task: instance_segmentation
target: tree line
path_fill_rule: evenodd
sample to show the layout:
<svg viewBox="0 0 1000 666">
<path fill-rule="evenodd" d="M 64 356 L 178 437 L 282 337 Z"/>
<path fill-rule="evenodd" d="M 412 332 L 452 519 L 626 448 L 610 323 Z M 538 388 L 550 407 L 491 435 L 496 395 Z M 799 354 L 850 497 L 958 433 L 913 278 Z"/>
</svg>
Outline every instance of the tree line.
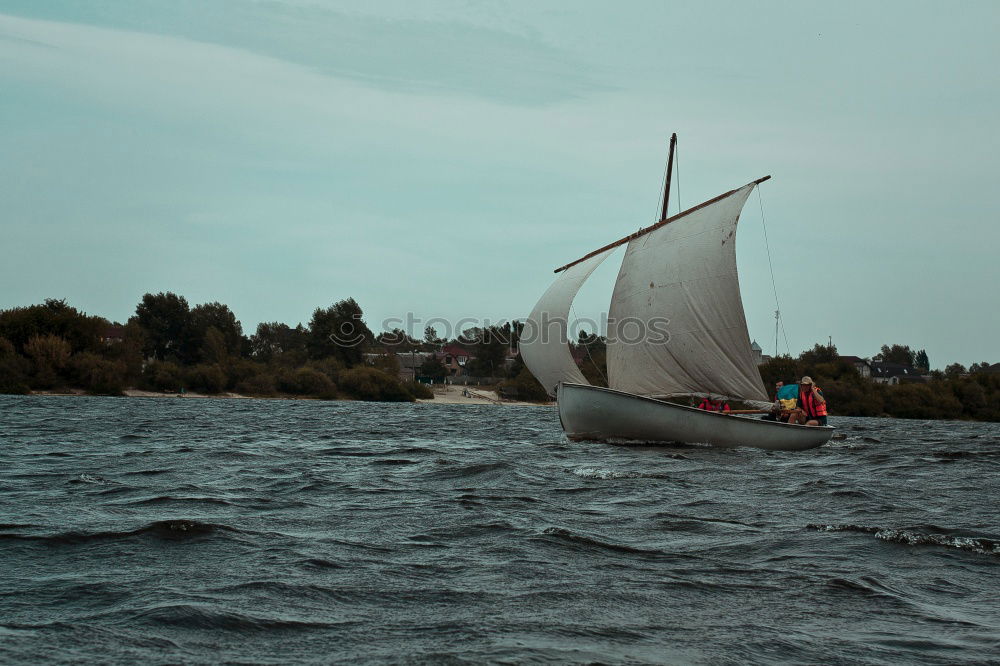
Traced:
<svg viewBox="0 0 1000 666">
<path fill-rule="evenodd" d="M 0 311 L 0 393 L 25 393 L 35 390 L 81 389 L 92 394 L 117 395 L 130 388 L 161 392 L 235 393 L 261 397 L 299 396 L 327 399 L 402 401 L 434 397 L 425 384 L 400 380 L 399 354 L 410 352 L 438 352 L 448 343 L 467 352 L 466 374 L 496 379 L 507 393 L 524 400 L 548 400 L 546 393 L 518 359 L 508 362 L 508 349 L 516 349 L 521 323 L 467 329 L 453 341 L 440 338 L 432 326 L 425 329 L 423 339 L 415 339 L 399 328 L 374 334 L 364 321 L 362 307 L 351 297 L 314 310 L 307 326 L 264 321 L 248 336 L 229 306 L 215 301 L 191 307 L 184 296 L 163 292 L 145 294 L 124 326 L 83 312 L 58 299 L 47 299 L 44 303 Z M 437 354 L 430 354 L 414 374 L 432 382 L 442 382 L 450 374 Z"/>
<path fill-rule="evenodd" d="M 547 401 L 549 396 L 516 355 L 511 362 L 507 351 L 516 349 L 523 324 L 516 322 L 465 330 L 454 340 L 444 340 L 429 326 L 420 340 L 399 329 L 374 334 L 365 323 L 360 305 L 351 297 L 314 310 L 307 326 L 264 321 L 248 336 L 229 306 L 215 301 L 191 307 L 183 296 L 168 292 L 143 295 L 132 317 L 122 326 L 78 310 L 62 300 L 48 299 L 44 303 L 0 311 L 0 393 L 26 393 L 32 390 L 75 388 L 96 394 L 119 395 L 129 387 L 162 392 L 236 393 L 262 397 L 295 396 L 334 399 L 408 401 L 433 395 L 424 384 L 400 380 L 398 354 L 438 351 L 447 343 L 467 351 L 466 374 L 496 379 L 502 392 L 522 400 Z M 839 357 L 835 346 L 818 344 L 794 358 L 786 355 L 770 359 L 759 367 L 768 388 L 778 380 L 793 382 L 808 374 L 822 387 L 833 415 L 938 419 L 946 418 L 1000 421 L 1000 378 L 985 361 L 966 368 L 958 364 L 947 365 L 944 371 L 930 370 L 926 352 L 903 345 L 883 345 L 880 356 L 886 362 L 917 367 L 930 379 L 924 383 L 878 384 L 862 376 L 853 364 Z M 595 334 L 582 333 L 570 347 L 586 379 L 594 385 L 607 386 L 606 339 Z M 414 374 L 428 380 L 442 382 L 449 374 L 437 354 L 428 354 Z"/>
<path fill-rule="evenodd" d="M 929 370 L 925 351 L 914 352 L 906 345 L 883 345 L 881 352 L 882 361 L 913 366 L 930 378 L 925 381 L 905 382 L 894 385 L 874 382 L 862 376 L 853 364 L 840 358 L 836 346 L 817 344 L 797 357 L 781 356 L 772 359 L 760 366 L 761 375 L 769 388 L 778 380 L 794 382 L 808 374 L 824 392 L 831 414 L 850 416 L 883 416 L 920 419 L 957 419 L 1000 421 L 1000 374 L 990 371 L 990 363 L 977 363 L 967 369 L 959 364 L 948 365 L 944 371 Z"/>
<path fill-rule="evenodd" d="M 253 335 L 244 335 L 241 324 L 227 305 L 215 302 L 190 307 L 185 297 L 168 292 L 144 295 L 127 323 L 120 327 L 102 317 L 87 315 L 61 300 L 49 299 L 42 304 L 0 311 L 0 392 L 23 393 L 33 390 L 79 388 L 95 394 L 118 395 L 128 388 L 168 392 L 192 391 L 213 394 L 229 391 L 256 396 L 298 396 L 368 400 L 409 401 L 433 396 L 425 386 L 399 380 L 398 367 L 387 361 L 373 366 L 364 363 L 364 354 L 373 346 L 375 338 L 364 322 L 361 308 L 351 297 L 314 311 L 308 326 L 291 326 L 278 322 L 261 323 Z M 353 345 L 339 345 L 330 337 L 350 335 Z"/>
</svg>

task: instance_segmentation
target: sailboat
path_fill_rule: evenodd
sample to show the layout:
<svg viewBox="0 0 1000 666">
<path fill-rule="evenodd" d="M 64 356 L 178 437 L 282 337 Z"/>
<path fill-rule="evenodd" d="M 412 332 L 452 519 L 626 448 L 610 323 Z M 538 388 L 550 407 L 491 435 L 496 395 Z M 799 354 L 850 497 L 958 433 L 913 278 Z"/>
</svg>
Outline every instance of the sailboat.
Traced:
<svg viewBox="0 0 1000 666">
<path fill-rule="evenodd" d="M 519 348 L 524 363 L 551 396 L 556 397 L 561 425 L 570 440 L 705 444 L 723 447 L 747 446 L 773 450 L 804 450 L 824 445 L 832 435 L 833 427 L 798 425 L 703 410 L 675 402 L 696 397 L 737 400 L 756 407 L 770 406 L 750 343 L 737 272 L 735 246 L 737 225 L 744 205 L 752 190 L 771 176 L 765 176 L 671 216 L 667 214 L 677 134 L 671 136 L 661 220 L 554 270 L 558 277 L 536 303 L 521 333 Z M 610 302 L 607 336 L 607 388 L 590 385 L 575 362 L 568 343 L 568 317 L 575 296 L 594 270 L 622 245 L 626 248 Z"/>
</svg>

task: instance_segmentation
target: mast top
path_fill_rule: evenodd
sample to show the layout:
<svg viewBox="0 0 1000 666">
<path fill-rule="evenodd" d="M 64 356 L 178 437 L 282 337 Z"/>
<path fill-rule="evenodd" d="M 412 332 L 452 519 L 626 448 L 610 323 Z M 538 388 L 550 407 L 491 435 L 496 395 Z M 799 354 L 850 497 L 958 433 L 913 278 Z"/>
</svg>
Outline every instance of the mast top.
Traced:
<svg viewBox="0 0 1000 666">
<path fill-rule="evenodd" d="M 660 221 L 666 220 L 668 216 L 668 205 L 671 186 L 675 147 L 677 140 L 677 135 L 673 132 L 669 143 L 669 147 L 667 171 L 665 181 L 665 185 L 662 210 Z"/>
</svg>

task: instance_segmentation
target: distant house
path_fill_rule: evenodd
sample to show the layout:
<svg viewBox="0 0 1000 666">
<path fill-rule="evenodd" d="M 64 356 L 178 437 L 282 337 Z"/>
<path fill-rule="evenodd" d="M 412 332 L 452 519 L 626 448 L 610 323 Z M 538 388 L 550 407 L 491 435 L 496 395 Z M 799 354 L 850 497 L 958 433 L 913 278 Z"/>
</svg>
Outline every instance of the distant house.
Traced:
<svg viewBox="0 0 1000 666">
<path fill-rule="evenodd" d="M 877 383 L 895 385 L 903 383 L 924 383 L 926 380 L 921 371 L 911 366 L 892 363 L 888 363 L 883 361 L 873 361 L 870 363 L 871 371 L 871 380 Z"/>
<path fill-rule="evenodd" d="M 408 381 L 421 381 L 421 376 L 420 369 L 426 361 L 434 356 L 434 352 L 417 352 L 401 352 L 396 355 L 399 365 L 399 376 L 401 380 Z"/>
<path fill-rule="evenodd" d="M 760 366 L 764 361 L 763 356 L 763 352 L 761 347 L 754 339 L 751 343 L 751 349 L 755 364 Z"/>
<path fill-rule="evenodd" d="M 865 378 L 872 378 L 872 365 L 868 360 L 855 356 L 839 356 L 838 359 L 849 363 L 854 366 L 858 373 Z"/>
<path fill-rule="evenodd" d="M 467 374 L 466 366 L 473 357 L 469 351 L 463 347 L 453 343 L 443 347 L 441 351 L 436 354 L 437 357 L 448 370 L 451 376 L 463 376 Z"/>
<path fill-rule="evenodd" d="M 106 345 L 109 346 L 123 342 L 124 338 L 124 327 L 117 324 L 113 324 L 106 327 L 101 337 L 101 342 Z"/>
</svg>

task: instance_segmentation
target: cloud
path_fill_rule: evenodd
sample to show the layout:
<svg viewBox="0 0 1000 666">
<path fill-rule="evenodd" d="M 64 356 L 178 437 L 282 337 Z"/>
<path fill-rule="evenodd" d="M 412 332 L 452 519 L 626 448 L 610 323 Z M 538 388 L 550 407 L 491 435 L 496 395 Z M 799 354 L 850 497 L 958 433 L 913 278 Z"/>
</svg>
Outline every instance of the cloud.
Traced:
<svg viewBox="0 0 1000 666">
<path fill-rule="evenodd" d="M 125 2 L 80 3 L 70 2 L 34 3 L 16 2 L 6 11 L 26 16 L 105 26 L 124 32 L 164 35 L 251 52 L 373 87 L 416 93 L 446 93 L 480 97 L 512 104 L 544 104 L 578 97 L 609 86 L 596 78 L 593 67 L 539 39 L 537 34 L 484 24 L 466 11 L 435 11 L 431 6 L 422 7 L 423 16 L 373 15 L 367 10 L 342 11 L 325 2 L 245 2 L 241 0 L 179 0 L 166 4 L 153 0 L 129 0 Z"/>
</svg>

